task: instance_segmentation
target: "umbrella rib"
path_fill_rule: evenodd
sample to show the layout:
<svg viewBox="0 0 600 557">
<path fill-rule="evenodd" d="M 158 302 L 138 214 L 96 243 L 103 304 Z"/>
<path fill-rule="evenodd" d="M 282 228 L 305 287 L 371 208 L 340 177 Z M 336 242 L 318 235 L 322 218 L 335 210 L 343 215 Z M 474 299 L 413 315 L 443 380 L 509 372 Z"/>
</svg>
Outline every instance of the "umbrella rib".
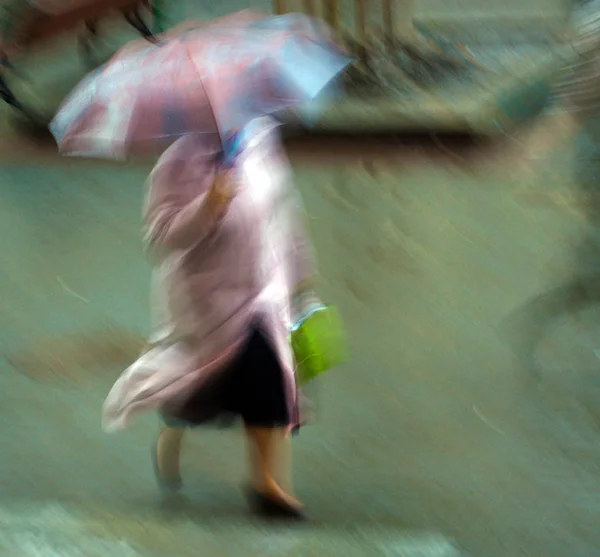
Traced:
<svg viewBox="0 0 600 557">
<path fill-rule="evenodd" d="M 219 124 L 214 108 L 213 104 L 203 81 L 201 73 L 198 71 L 198 67 L 191 54 L 188 47 L 188 45 L 186 42 L 184 50 L 187 57 L 197 72 L 202 90 L 203 90 L 207 101 L 211 109 L 212 114 L 222 147 L 224 149 L 223 140 L 223 135 L 221 130 Z"/>
</svg>

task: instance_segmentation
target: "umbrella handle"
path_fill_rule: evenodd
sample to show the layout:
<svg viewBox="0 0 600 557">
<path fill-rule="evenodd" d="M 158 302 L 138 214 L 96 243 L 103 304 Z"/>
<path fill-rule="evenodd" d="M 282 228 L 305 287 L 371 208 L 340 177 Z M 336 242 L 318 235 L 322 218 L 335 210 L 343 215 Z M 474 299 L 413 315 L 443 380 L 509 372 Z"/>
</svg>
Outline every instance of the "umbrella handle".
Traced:
<svg viewBox="0 0 600 557">
<path fill-rule="evenodd" d="M 222 153 L 220 162 L 224 169 L 232 169 L 235 165 L 236 161 L 242 150 L 242 131 L 237 131 L 228 135 L 226 138 L 222 140 Z"/>
</svg>

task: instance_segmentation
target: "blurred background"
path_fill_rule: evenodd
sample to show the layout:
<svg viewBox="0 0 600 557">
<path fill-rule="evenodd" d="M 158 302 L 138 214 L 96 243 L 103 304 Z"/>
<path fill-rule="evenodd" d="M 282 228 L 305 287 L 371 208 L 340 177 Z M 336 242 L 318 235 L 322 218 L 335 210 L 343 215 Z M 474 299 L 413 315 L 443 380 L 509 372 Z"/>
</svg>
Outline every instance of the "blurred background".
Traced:
<svg viewBox="0 0 600 557">
<path fill-rule="evenodd" d="M 396 10 L 400 28 L 412 15 L 420 32 L 452 44 L 463 41 L 480 63 L 466 80 L 454 69 L 417 79 L 395 96 L 395 114 L 402 122 L 393 129 L 352 129 L 353 113 L 360 122 L 361 103 L 354 99 L 343 114 L 328 117 L 336 134 L 289 134 L 287 147 L 309 215 L 322 273 L 322 297 L 340 307 L 351 337 L 352 361 L 323 377 L 317 386 L 319 420 L 295 440 L 296 487 L 317 523 L 301 529 L 265 529 L 247 519 L 238 487 L 244 474 L 241 434 L 200 432 L 189 437 L 184 453 L 185 499 L 163 502 L 155 488 L 148 452 L 158 421 L 151 416 L 120 436 L 106 436 L 100 429 L 100 406 L 114 379 L 138 354 L 150 326 L 148 300 L 150 269 L 141 250 L 140 218 L 145 182 L 152 160 L 121 164 L 58 157 L 55 146 L 25 125 L 23 117 L 8 107 L 0 107 L 0 424 L 0 555 L 10 557 L 246 555 L 284 556 L 341 555 L 518 557 L 589 557 L 598 553 L 600 500 L 600 317 L 593 288 L 575 300 L 563 290 L 598 259 L 591 192 L 582 192 L 572 170 L 574 142 L 548 130 L 557 99 L 541 111 L 536 85 L 561 61 L 571 7 L 566 1 L 418 0 L 410 10 L 399 1 Z M 66 93 L 88 70 L 71 33 L 19 57 L 18 72 L 9 77 L 17 95 L 40 112 L 50 116 Z M 248 7 L 271 11 L 268 1 L 206 3 L 188 1 L 161 5 L 166 27 L 190 18 L 210 18 Z M 108 21 L 93 49 L 99 62 L 137 35 L 117 20 Z M 437 107 L 407 124 L 406 114 L 419 114 L 424 103 Z M 523 161 L 523 151 L 539 145 L 539 158 Z M 508 109 L 506 98 L 518 90 L 516 110 Z M 352 6 L 340 10 L 349 21 Z"/>
</svg>

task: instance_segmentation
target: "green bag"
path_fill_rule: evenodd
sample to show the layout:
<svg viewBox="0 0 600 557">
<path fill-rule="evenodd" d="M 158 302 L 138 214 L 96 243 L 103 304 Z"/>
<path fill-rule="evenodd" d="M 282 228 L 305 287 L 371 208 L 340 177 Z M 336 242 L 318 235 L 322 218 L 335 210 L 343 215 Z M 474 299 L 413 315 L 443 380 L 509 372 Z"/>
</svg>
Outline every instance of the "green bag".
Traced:
<svg viewBox="0 0 600 557">
<path fill-rule="evenodd" d="M 302 386 L 330 369 L 339 365 L 348 359 L 348 354 L 346 337 L 339 313 L 335 307 L 319 306 L 301 321 L 292 328 L 291 335 L 291 341 L 296 363 L 296 372 L 298 384 Z"/>
</svg>

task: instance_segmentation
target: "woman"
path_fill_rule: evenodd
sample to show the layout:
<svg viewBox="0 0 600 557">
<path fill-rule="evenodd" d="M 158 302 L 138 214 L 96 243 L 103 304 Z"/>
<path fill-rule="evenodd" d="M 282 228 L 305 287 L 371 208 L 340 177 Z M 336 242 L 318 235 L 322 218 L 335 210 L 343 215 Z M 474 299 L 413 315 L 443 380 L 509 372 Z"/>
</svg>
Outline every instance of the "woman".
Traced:
<svg viewBox="0 0 600 557">
<path fill-rule="evenodd" d="M 185 425 L 199 425 L 238 416 L 244 421 L 251 455 L 252 484 L 248 493 L 255 510 L 271 516 L 301 518 L 303 508 L 281 476 L 289 477 L 289 433 L 299 425 L 298 399 L 289 336 L 293 308 L 311 302 L 314 273 L 312 251 L 304 231 L 301 209 L 290 182 L 290 175 L 273 119 L 266 118 L 255 121 L 243 132 L 242 149 L 232 170 L 220 173 L 221 143 L 215 135 L 195 135 L 178 140 L 161 158 L 152 173 L 145 214 L 146 242 L 156 264 L 154 276 L 157 330 L 145 354 L 124 373 L 110 392 L 104 407 L 104 427 L 109 430 L 123 428 L 135 413 L 153 408 L 164 413 L 166 425 L 156 443 L 155 468 L 162 487 L 175 490 L 180 486 L 179 453 Z"/>
</svg>

